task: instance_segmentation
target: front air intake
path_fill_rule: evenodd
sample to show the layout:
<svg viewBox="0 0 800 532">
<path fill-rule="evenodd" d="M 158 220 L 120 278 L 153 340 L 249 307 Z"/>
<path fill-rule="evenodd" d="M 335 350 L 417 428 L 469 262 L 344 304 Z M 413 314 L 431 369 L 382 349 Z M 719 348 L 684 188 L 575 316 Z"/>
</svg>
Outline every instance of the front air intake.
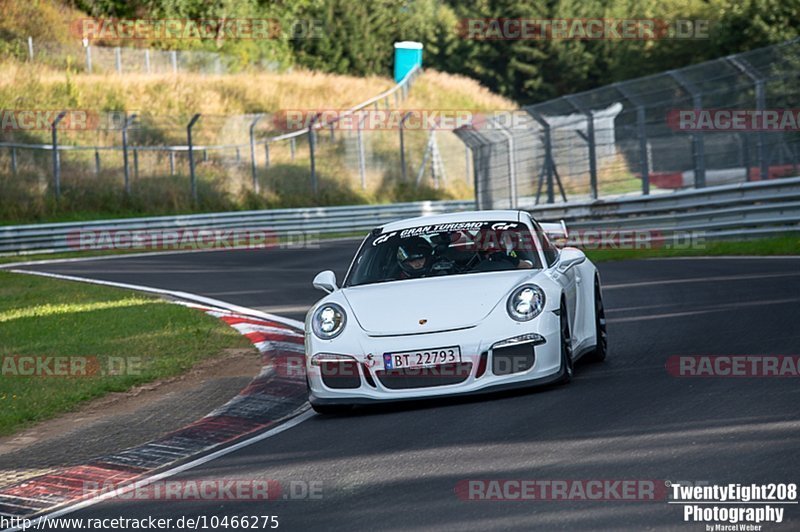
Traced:
<svg viewBox="0 0 800 532">
<path fill-rule="evenodd" d="M 529 370 L 533 367 L 535 360 L 535 349 L 533 343 L 523 343 L 504 347 L 496 348 L 492 350 L 492 373 L 495 375 L 508 375 Z"/>
<path fill-rule="evenodd" d="M 357 361 L 349 361 L 323 362 L 319 365 L 323 383 L 329 388 L 336 389 L 347 389 L 360 388 L 361 382 Z"/>
</svg>

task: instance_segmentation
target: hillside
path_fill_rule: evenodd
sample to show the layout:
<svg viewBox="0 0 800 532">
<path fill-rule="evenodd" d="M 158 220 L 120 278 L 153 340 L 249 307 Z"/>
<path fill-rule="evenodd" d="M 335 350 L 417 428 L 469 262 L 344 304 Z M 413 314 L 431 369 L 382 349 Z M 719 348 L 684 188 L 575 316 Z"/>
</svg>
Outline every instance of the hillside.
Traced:
<svg viewBox="0 0 800 532">
<path fill-rule="evenodd" d="M 320 192 L 315 198 L 311 193 L 308 146 L 305 139 L 299 139 L 294 154 L 288 142 L 270 145 L 270 169 L 266 168 L 262 145 L 256 154 L 261 192 L 253 193 L 249 149 L 206 151 L 196 155 L 199 201 L 193 205 L 189 193 L 188 163 L 184 151 L 168 158 L 164 151 L 141 151 L 131 154 L 131 195 L 125 195 L 122 185 L 123 164 L 120 150 L 61 152 L 63 198 L 58 203 L 53 199 L 51 157 L 48 151 L 16 150 L 17 175 L 13 175 L 10 149 L 0 149 L 0 224 L 28 222 L 246 209 L 472 197 L 464 145 L 448 131 L 437 134 L 445 174 L 440 182 L 432 180 L 427 165 L 420 185 L 416 184 L 429 135 L 426 131 L 407 131 L 405 142 L 408 181 L 403 181 L 399 165 L 399 141 L 396 131 L 364 131 L 365 177 L 362 185 L 358 164 L 359 156 L 353 132 L 342 132 L 334 143 L 322 134 L 316 161 Z M 129 134 L 130 145 L 153 146 L 186 143 L 186 123 L 195 112 L 203 115 L 194 131 L 196 144 L 247 144 L 249 120 L 239 115 L 294 109 L 341 109 L 362 102 L 394 85 L 388 77 L 357 77 L 298 70 L 285 73 L 245 73 L 217 76 L 193 74 L 137 75 L 89 74 L 8 60 L 0 64 L 0 109 L 79 109 L 99 112 L 128 110 L 149 118 Z M 426 70 L 416 81 L 401 109 L 433 110 L 450 109 L 486 110 L 515 108 L 513 102 L 493 94 L 470 78 Z M 59 143 L 78 146 L 120 147 L 119 130 L 62 131 Z M 0 131 L 0 141 L 31 144 L 50 144 L 48 130 L 15 131 Z M 256 134 L 258 139 L 268 138 L 271 120 L 264 120 Z"/>
</svg>

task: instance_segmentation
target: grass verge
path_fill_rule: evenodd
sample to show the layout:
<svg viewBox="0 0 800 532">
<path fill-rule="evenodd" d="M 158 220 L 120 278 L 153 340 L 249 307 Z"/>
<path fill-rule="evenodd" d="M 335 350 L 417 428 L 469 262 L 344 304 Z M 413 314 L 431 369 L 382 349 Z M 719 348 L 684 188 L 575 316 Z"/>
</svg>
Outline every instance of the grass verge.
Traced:
<svg viewBox="0 0 800 532">
<path fill-rule="evenodd" d="M 125 290 L 0 271 L 0 410 L 0 435 L 8 435 L 34 422 L 41 421 L 74 409 L 82 403 L 112 392 L 123 392 L 134 386 L 184 373 L 201 360 L 217 355 L 227 348 L 245 348 L 250 345 L 246 339 L 220 321 L 203 313 L 153 297 Z M 51 371 L 62 375 L 21 375 L 33 368 L 34 373 L 46 373 L 45 368 L 34 368 L 25 357 L 36 357 L 40 362 L 46 357 L 73 357 L 69 359 L 52 359 L 46 364 Z"/>
</svg>

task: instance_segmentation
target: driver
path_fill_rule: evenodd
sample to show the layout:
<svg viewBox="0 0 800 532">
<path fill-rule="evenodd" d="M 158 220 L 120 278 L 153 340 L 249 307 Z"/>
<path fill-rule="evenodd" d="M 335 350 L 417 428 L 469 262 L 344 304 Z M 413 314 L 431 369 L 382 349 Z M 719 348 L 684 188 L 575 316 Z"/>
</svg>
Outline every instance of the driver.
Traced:
<svg viewBox="0 0 800 532">
<path fill-rule="evenodd" d="M 516 249 L 515 240 L 515 236 L 509 232 L 494 231 L 484 235 L 484 255 L 487 260 L 491 262 L 504 262 L 517 269 L 533 269 L 533 263 L 521 256 Z"/>
<path fill-rule="evenodd" d="M 410 278 L 421 277 L 427 273 L 431 264 L 433 252 L 433 248 L 429 242 L 422 237 L 416 236 L 403 241 L 397 249 L 397 261 L 401 271 L 401 278 Z"/>
</svg>

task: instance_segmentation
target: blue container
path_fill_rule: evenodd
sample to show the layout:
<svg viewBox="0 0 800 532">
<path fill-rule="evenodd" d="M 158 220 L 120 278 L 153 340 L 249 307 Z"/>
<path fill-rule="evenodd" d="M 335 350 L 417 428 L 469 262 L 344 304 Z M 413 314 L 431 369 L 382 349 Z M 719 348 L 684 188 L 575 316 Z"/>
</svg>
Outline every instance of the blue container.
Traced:
<svg viewBox="0 0 800 532">
<path fill-rule="evenodd" d="M 399 82 L 415 67 L 422 65 L 422 55 L 423 47 L 422 43 L 410 41 L 403 41 L 394 44 L 395 53 L 394 72 L 394 76 L 395 82 Z"/>
</svg>

